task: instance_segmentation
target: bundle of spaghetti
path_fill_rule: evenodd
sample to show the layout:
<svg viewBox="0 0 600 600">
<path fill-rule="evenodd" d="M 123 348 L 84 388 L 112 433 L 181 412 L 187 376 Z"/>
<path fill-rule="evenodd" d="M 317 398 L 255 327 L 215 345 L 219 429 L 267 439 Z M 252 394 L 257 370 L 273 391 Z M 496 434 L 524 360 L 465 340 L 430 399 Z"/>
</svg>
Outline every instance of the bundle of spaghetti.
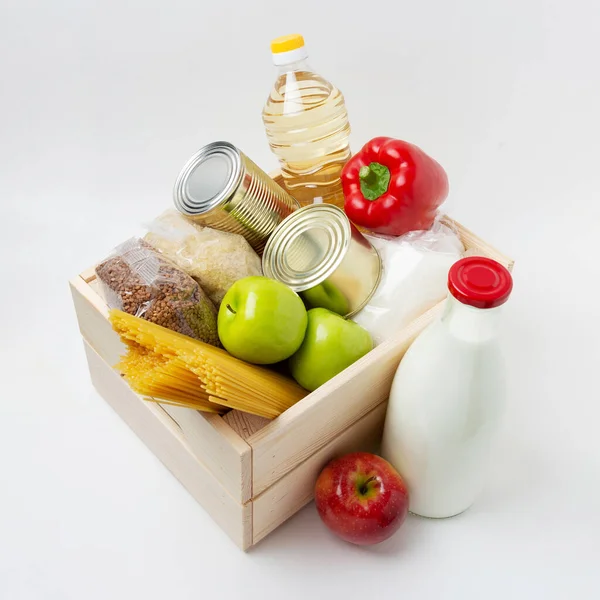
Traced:
<svg viewBox="0 0 600 600">
<path fill-rule="evenodd" d="M 163 400 L 181 404 L 189 398 L 184 383 L 192 384 L 191 375 L 198 382 L 208 402 L 220 410 L 224 407 L 231 408 L 273 419 L 309 393 L 290 379 L 269 369 L 246 363 L 233 357 L 223 350 L 188 337 L 118 310 L 110 310 L 110 320 L 115 330 L 129 347 L 139 347 L 154 355 L 159 355 L 161 359 L 148 359 L 162 361 L 159 368 L 153 363 L 143 363 L 142 352 L 135 349 L 136 354 L 131 360 L 131 379 L 139 390 L 144 377 L 137 372 L 149 370 L 148 365 L 152 366 L 153 380 L 163 395 Z M 175 379 L 163 379 L 172 375 Z M 130 376 L 123 373 L 129 382 Z M 160 373 L 160 381 L 155 378 Z"/>
<path fill-rule="evenodd" d="M 177 358 L 169 358 L 151 351 L 134 342 L 127 341 L 127 352 L 121 359 L 117 367 L 134 391 L 149 400 L 169 404 L 177 404 L 208 412 L 223 412 L 223 408 L 211 403 L 197 376 L 186 368 Z"/>
</svg>

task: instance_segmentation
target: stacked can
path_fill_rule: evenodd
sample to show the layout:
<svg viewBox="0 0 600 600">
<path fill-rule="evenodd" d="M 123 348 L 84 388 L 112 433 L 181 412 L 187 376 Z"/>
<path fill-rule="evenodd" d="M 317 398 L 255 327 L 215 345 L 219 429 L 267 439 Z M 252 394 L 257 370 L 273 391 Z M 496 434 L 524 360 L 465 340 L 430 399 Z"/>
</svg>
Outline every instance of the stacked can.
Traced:
<svg viewBox="0 0 600 600">
<path fill-rule="evenodd" d="M 214 142 L 204 147 L 190 158 L 178 176 L 174 189 L 174 206 L 183 214 L 202 225 L 243 235 L 257 252 L 262 253 L 267 240 L 280 222 L 300 206 L 298 202 L 276 183 L 236 147 L 227 142 Z"/>
<path fill-rule="evenodd" d="M 265 276 L 281 281 L 300 294 L 308 308 L 319 307 L 327 308 L 345 317 L 351 317 L 362 309 L 373 295 L 381 278 L 382 266 L 379 254 L 370 243 L 350 222 L 342 209 L 330 204 L 315 204 L 303 207 L 286 218 L 275 230 L 268 241 L 262 259 L 263 272 Z"/>
</svg>

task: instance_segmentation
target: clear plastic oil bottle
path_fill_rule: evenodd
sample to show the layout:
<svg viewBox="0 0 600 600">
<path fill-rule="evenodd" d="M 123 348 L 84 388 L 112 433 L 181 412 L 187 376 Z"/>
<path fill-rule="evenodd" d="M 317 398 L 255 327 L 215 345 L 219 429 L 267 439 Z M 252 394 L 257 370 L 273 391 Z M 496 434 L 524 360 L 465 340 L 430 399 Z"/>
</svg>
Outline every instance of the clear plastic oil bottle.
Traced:
<svg viewBox="0 0 600 600">
<path fill-rule="evenodd" d="M 306 62 L 307 54 L 302 35 L 290 35 L 273 40 L 271 47 L 274 63 L 279 69 L 278 77 L 263 110 L 263 119 L 270 147 L 279 160 L 286 189 L 303 205 L 318 203 L 328 203 L 343 207 L 344 200 L 340 179 L 341 171 L 350 157 L 349 137 L 350 129 L 343 95 L 337 88 L 312 70 Z"/>
</svg>

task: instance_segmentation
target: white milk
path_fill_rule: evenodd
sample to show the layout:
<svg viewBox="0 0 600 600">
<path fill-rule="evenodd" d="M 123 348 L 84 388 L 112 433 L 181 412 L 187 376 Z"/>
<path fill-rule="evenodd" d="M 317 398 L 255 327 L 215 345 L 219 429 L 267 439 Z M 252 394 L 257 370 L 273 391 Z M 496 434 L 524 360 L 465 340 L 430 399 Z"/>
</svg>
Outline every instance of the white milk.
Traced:
<svg viewBox="0 0 600 600">
<path fill-rule="evenodd" d="M 419 515 L 436 518 L 448 517 L 461 513 L 471 505 L 482 488 L 486 476 L 488 448 L 503 407 L 504 395 L 504 369 L 496 338 L 500 308 L 479 309 L 463 304 L 450 295 L 442 318 L 434 323 L 421 334 L 405 354 L 393 381 L 383 437 L 383 456 L 395 466 L 407 483 L 410 496 L 410 511 Z"/>
</svg>

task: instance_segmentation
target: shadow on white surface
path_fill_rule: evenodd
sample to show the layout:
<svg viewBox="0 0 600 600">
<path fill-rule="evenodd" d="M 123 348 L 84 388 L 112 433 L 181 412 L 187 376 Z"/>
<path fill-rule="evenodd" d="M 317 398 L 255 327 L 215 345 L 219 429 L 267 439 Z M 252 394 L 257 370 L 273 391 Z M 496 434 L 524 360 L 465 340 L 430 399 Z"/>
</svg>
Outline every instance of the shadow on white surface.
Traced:
<svg viewBox="0 0 600 600">
<path fill-rule="evenodd" d="M 275 555 L 279 557 L 285 555 L 285 561 L 301 557 L 304 565 L 307 561 L 319 565 L 327 554 L 340 552 L 348 556 L 379 556 L 399 560 L 415 548 L 423 544 L 423 529 L 428 527 L 427 520 L 409 514 L 400 529 L 389 539 L 379 544 L 367 546 L 361 546 L 349 543 L 339 538 L 329 531 L 319 518 L 314 503 L 311 502 L 252 549 L 249 554 L 254 560 L 268 560 Z"/>
</svg>

